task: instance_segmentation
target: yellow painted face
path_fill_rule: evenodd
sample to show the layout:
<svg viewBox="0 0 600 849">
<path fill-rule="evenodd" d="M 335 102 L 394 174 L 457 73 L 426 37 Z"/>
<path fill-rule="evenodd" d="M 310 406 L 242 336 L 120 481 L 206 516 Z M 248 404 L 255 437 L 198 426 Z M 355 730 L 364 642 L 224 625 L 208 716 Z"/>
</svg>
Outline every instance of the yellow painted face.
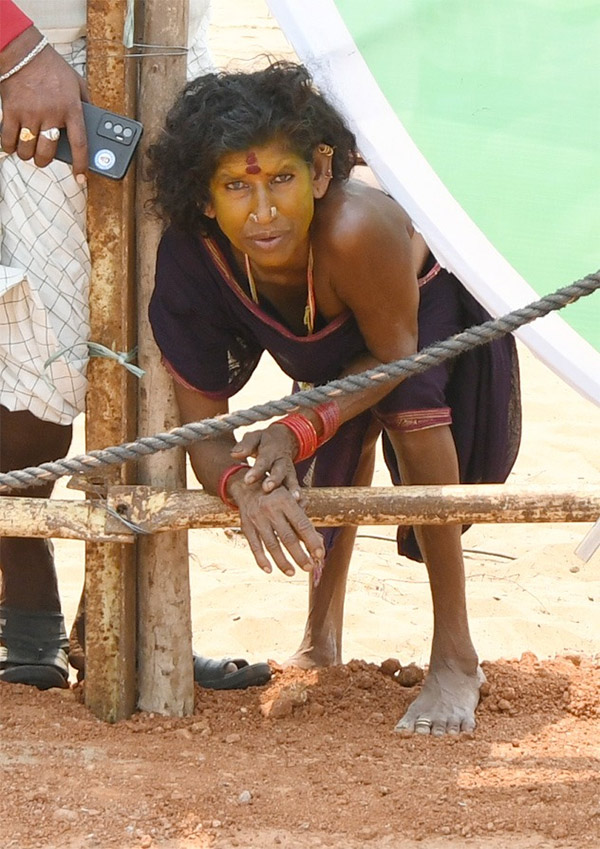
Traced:
<svg viewBox="0 0 600 849">
<path fill-rule="evenodd" d="M 294 265 L 305 255 L 309 229 L 314 213 L 314 198 L 321 195 L 315 183 L 315 169 L 281 142 L 276 140 L 267 144 L 243 151 L 227 154 L 220 160 L 210 183 L 211 200 L 204 213 L 215 220 L 234 247 L 248 255 L 257 266 L 267 268 L 283 268 Z"/>
</svg>

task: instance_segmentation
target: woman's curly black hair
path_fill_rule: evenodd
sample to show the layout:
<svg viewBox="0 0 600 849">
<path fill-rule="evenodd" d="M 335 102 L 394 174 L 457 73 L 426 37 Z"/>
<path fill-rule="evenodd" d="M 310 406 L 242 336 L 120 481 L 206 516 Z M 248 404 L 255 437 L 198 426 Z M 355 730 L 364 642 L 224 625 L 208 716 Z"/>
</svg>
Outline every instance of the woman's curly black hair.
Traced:
<svg viewBox="0 0 600 849">
<path fill-rule="evenodd" d="M 337 110 L 315 89 L 311 76 L 304 66 L 288 62 L 277 62 L 264 69 L 252 72 L 224 72 L 207 74 L 187 83 L 169 112 L 161 136 L 148 150 L 149 163 L 148 175 L 154 182 L 156 194 L 151 205 L 162 219 L 188 231 L 205 232 L 213 223 L 202 213 L 209 199 L 209 185 L 219 161 L 226 153 L 242 151 L 278 138 L 287 140 L 292 150 L 310 164 L 319 143 L 325 143 L 334 147 L 333 180 L 346 180 L 357 160 L 356 139 Z"/>
</svg>

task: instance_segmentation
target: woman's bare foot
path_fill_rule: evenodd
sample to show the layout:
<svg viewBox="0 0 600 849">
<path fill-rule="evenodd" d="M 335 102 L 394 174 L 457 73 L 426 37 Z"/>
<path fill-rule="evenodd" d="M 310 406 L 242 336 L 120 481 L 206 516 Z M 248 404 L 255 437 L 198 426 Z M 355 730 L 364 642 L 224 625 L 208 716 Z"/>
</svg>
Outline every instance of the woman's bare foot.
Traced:
<svg viewBox="0 0 600 849">
<path fill-rule="evenodd" d="M 468 673 L 445 662 L 431 666 L 421 692 L 398 723 L 395 730 L 407 734 L 429 734 L 436 736 L 473 731 L 476 725 L 474 713 L 480 698 L 480 689 L 486 678 L 478 665 L 473 673 Z"/>
<path fill-rule="evenodd" d="M 341 652 L 337 650 L 334 645 L 324 646 L 325 647 L 307 646 L 303 643 L 295 653 L 283 663 L 284 668 L 294 667 L 304 669 L 313 669 L 342 664 Z"/>
</svg>

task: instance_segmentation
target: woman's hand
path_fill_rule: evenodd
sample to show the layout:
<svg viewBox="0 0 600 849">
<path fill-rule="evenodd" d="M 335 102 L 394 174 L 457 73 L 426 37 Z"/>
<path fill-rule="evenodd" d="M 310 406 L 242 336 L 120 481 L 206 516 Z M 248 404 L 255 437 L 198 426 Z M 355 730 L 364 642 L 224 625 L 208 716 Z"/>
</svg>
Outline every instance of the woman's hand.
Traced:
<svg viewBox="0 0 600 849">
<path fill-rule="evenodd" d="M 279 486 L 267 494 L 260 483 L 247 484 L 241 473 L 232 479 L 229 490 L 240 510 L 240 527 L 247 539 L 257 564 L 267 573 L 272 573 L 271 559 L 284 574 L 291 576 L 295 574 L 294 563 L 305 571 L 313 572 L 317 584 L 324 564 L 325 551 L 322 537 L 315 529 L 299 503 L 285 486 Z"/>
<path fill-rule="evenodd" d="M 272 572 L 270 557 L 281 571 L 291 577 L 295 572 L 294 565 L 286 555 L 286 551 L 298 567 L 314 573 L 314 585 L 318 584 L 324 563 L 325 551 L 322 537 L 315 529 L 304 511 L 304 499 L 298 482 L 293 460 L 298 448 L 294 434 L 285 426 L 274 424 L 263 430 L 247 433 L 231 452 L 232 459 L 240 460 L 255 457 L 253 468 L 232 482 L 232 492 L 240 511 L 241 528 L 247 539 L 258 565 L 266 572 Z"/>
<path fill-rule="evenodd" d="M 274 424 L 263 430 L 248 434 L 239 444 L 234 444 L 231 432 L 213 440 L 200 440 L 189 446 L 188 450 L 194 471 L 198 479 L 209 492 L 220 492 L 220 479 L 233 458 L 237 461 L 257 455 L 257 466 L 246 471 L 240 470 L 231 475 L 226 482 L 226 494 L 234 500 L 240 511 L 240 526 L 248 541 L 257 564 L 267 573 L 272 573 L 272 562 L 287 575 L 294 575 L 296 566 L 313 573 L 314 581 L 318 583 L 325 555 L 323 540 L 306 515 L 299 497 L 300 492 L 292 460 L 298 449 L 294 435 L 284 426 Z M 227 401 L 210 399 L 176 381 L 174 386 L 182 423 L 193 422 L 225 414 L 228 410 Z"/>
<path fill-rule="evenodd" d="M 233 460 L 243 460 L 251 457 L 255 458 L 254 464 L 244 477 L 245 484 L 250 485 L 261 482 L 263 493 L 269 493 L 283 486 L 300 505 L 305 506 L 301 488 L 299 485 L 293 460 L 298 450 L 298 443 L 293 433 L 285 426 L 274 424 L 263 430 L 249 432 L 237 443 L 231 453 Z"/>
</svg>

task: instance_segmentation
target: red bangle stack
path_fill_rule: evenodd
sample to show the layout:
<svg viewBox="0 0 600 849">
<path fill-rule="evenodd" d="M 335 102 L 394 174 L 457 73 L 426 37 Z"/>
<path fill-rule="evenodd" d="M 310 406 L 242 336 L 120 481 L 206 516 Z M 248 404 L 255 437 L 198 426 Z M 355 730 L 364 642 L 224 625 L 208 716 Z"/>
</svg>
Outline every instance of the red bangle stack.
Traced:
<svg viewBox="0 0 600 849">
<path fill-rule="evenodd" d="M 237 510 L 237 504 L 230 499 L 227 494 L 227 485 L 231 476 L 241 469 L 250 469 L 249 465 L 246 463 L 238 463 L 229 467 L 221 474 L 218 485 L 218 495 L 225 504 L 232 509 Z"/>
<path fill-rule="evenodd" d="M 318 441 L 318 447 L 330 440 L 339 428 L 340 422 L 340 413 L 338 405 L 334 400 L 317 406 L 313 410 L 318 416 L 322 424 L 323 432 Z"/>
<path fill-rule="evenodd" d="M 277 424 L 282 424 L 292 431 L 298 440 L 298 450 L 294 459 L 295 463 L 312 456 L 320 446 L 327 442 L 337 432 L 340 422 L 340 415 L 339 408 L 336 402 L 332 401 L 316 406 L 314 410 L 321 422 L 323 430 L 322 437 L 318 437 L 315 427 L 308 418 L 300 414 L 293 414 L 280 420 Z"/>
<path fill-rule="evenodd" d="M 299 414 L 293 414 L 278 421 L 277 424 L 283 425 L 292 431 L 298 441 L 298 450 L 294 459 L 295 463 L 308 458 L 314 454 L 317 449 L 319 443 L 316 430 L 310 421 L 305 417 Z"/>
</svg>

